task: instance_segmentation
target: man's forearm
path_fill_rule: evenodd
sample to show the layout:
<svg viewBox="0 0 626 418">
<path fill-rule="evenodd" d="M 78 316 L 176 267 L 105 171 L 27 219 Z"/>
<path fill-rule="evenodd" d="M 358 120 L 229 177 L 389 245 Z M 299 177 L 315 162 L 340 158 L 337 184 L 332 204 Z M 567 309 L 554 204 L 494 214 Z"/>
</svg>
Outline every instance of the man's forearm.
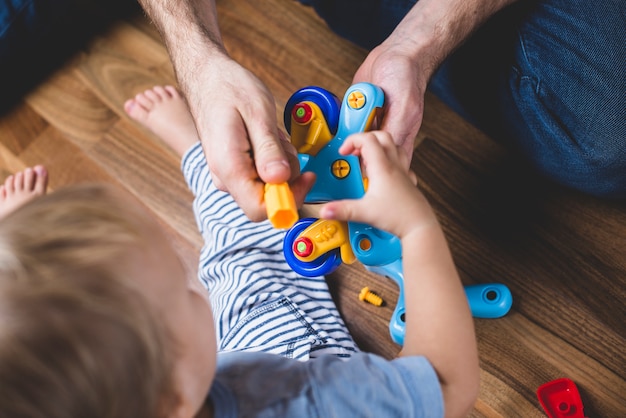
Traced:
<svg viewBox="0 0 626 418">
<path fill-rule="evenodd" d="M 404 49 L 418 60 L 429 78 L 448 55 L 468 38 L 470 34 L 484 23 L 493 15 L 504 7 L 518 0 L 420 0 L 405 17 L 390 36 L 387 41 L 402 44 Z"/>
<path fill-rule="evenodd" d="M 207 0 L 139 0 L 141 5 L 159 30 L 171 57 L 177 77 L 183 90 L 187 90 L 189 80 L 197 69 L 207 63 L 207 57 L 216 53 L 221 54 L 225 53 L 218 25 L 215 1 Z"/>
</svg>

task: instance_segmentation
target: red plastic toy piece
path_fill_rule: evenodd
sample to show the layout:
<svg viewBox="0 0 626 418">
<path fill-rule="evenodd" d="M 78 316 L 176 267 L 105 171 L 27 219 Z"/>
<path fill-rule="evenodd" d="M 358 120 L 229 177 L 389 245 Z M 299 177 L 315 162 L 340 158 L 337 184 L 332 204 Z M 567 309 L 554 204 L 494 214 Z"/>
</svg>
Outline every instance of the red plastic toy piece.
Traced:
<svg viewBox="0 0 626 418">
<path fill-rule="evenodd" d="M 311 255 L 313 251 L 314 246 L 312 240 L 307 237 L 300 237 L 294 242 L 293 249 L 294 253 L 301 257 L 307 257 Z"/>
<path fill-rule="evenodd" d="M 583 406 L 578 389 L 573 381 L 567 378 L 561 378 L 546 383 L 540 386 L 537 390 L 537 395 L 541 404 L 549 418 L 585 418 L 583 410 Z"/>
<path fill-rule="evenodd" d="M 304 124 L 310 121 L 313 115 L 313 111 L 310 105 L 306 103 L 299 103 L 294 106 L 292 111 L 292 115 L 294 119 L 297 123 Z"/>
</svg>

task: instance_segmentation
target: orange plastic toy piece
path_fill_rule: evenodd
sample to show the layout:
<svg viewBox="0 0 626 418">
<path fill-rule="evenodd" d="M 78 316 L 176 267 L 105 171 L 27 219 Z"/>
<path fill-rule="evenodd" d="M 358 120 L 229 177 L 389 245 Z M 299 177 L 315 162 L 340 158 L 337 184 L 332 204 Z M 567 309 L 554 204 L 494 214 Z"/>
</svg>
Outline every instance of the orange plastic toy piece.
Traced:
<svg viewBox="0 0 626 418">
<path fill-rule="evenodd" d="M 323 146 L 327 144 L 334 136 L 330 131 L 322 112 L 318 105 L 310 101 L 303 101 L 295 106 L 292 111 L 291 138 L 291 142 L 300 154 L 306 154 L 315 156 Z"/>
<path fill-rule="evenodd" d="M 334 220 L 317 220 L 301 233 L 299 238 L 294 242 L 294 254 L 297 259 L 306 262 L 310 262 L 339 247 L 342 261 L 348 265 L 357 260 L 349 242 L 349 235 L 347 223 Z"/>
<path fill-rule="evenodd" d="M 265 184 L 264 200 L 266 205 L 267 215 L 269 220 L 276 229 L 287 229 L 292 227 L 299 219 L 297 208 L 293 194 L 289 187 L 288 183 L 282 183 L 278 184 Z"/>
<path fill-rule="evenodd" d="M 371 291 L 370 290 L 367 286 L 363 288 L 362 289 L 359 295 L 359 300 L 368 302 L 369 303 L 373 305 L 378 307 L 382 306 L 383 302 L 383 299 L 379 296 Z"/>
</svg>

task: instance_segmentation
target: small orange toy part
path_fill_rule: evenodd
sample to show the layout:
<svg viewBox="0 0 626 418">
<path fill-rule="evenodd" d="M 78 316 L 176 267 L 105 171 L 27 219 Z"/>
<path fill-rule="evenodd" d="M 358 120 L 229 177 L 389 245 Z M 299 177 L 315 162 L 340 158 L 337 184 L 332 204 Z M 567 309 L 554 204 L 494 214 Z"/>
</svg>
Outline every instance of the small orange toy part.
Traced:
<svg viewBox="0 0 626 418">
<path fill-rule="evenodd" d="M 335 220 L 318 219 L 304 230 L 300 234 L 299 238 L 293 243 L 293 253 L 296 259 L 305 262 L 311 262 L 329 252 L 339 247 L 342 262 L 349 264 L 353 263 L 356 259 L 349 242 L 348 237 L 349 233 L 347 223 Z"/>
<path fill-rule="evenodd" d="M 362 288 L 362 289 L 359 295 L 359 300 L 368 302 L 369 303 L 376 306 L 382 306 L 383 302 L 382 298 L 374 293 L 370 291 L 369 287 L 365 286 L 367 287 Z"/>
<path fill-rule="evenodd" d="M 264 199 L 266 206 L 267 215 L 269 220 L 276 229 L 287 229 L 291 227 L 298 221 L 299 217 L 294 196 L 287 182 L 277 184 L 266 184 L 265 187 Z"/>
<path fill-rule="evenodd" d="M 291 113 L 291 141 L 299 154 L 308 154 L 314 157 L 333 137 L 322 111 L 319 106 L 309 100 L 296 104 Z"/>
</svg>

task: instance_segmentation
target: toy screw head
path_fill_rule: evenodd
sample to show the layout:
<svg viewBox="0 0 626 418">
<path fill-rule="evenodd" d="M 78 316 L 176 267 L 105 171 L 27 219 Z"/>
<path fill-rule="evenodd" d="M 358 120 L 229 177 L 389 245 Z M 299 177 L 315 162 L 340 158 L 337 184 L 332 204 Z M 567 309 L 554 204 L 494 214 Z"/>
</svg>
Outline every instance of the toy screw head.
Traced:
<svg viewBox="0 0 626 418">
<path fill-rule="evenodd" d="M 337 159 L 332 163 L 331 168 L 331 172 L 336 178 L 341 179 L 346 178 L 350 174 L 351 168 L 349 162 L 344 159 Z"/>
<path fill-rule="evenodd" d="M 357 90 L 354 91 L 349 93 L 348 97 L 347 102 L 350 108 L 357 109 L 357 110 L 362 108 L 365 106 L 366 100 L 365 96 L 361 91 Z"/>
<path fill-rule="evenodd" d="M 294 242 L 293 246 L 293 250 L 296 255 L 302 257 L 306 257 L 310 256 L 313 252 L 314 246 L 312 240 L 307 237 L 300 237 Z"/>
<path fill-rule="evenodd" d="M 292 111 L 292 115 L 295 122 L 301 124 L 306 124 L 311 120 L 313 115 L 313 111 L 311 107 L 308 103 L 302 102 L 295 105 Z"/>
</svg>

